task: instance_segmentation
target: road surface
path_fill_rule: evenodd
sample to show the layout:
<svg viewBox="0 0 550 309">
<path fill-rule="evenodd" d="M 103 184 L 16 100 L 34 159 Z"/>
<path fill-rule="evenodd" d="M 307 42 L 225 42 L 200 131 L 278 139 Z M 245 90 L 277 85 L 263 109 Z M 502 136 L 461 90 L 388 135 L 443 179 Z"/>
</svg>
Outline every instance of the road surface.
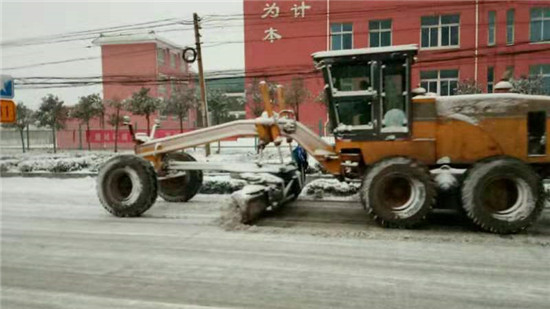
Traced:
<svg viewBox="0 0 550 309">
<path fill-rule="evenodd" d="M 501 236 L 477 232 L 454 214 L 444 213 L 433 215 L 427 227 L 418 231 L 380 229 L 367 218 L 357 203 L 300 201 L 260 221 L 257 226 L 249 228 L 238 226 L 229 231 L 220 228 L 220 213 L 226 197 L 201 195 L 187 204 L 171 204 L 160 201 L 142 218 L 123 219 L 111 217 L 100 206 L 96 198 L 93 179 L 2 178 L 1 246 L 2 308 L 336 308 L 548 308 L 550 301 L 550 219 L 548 212 L 528 234 Z"/>
</svg>

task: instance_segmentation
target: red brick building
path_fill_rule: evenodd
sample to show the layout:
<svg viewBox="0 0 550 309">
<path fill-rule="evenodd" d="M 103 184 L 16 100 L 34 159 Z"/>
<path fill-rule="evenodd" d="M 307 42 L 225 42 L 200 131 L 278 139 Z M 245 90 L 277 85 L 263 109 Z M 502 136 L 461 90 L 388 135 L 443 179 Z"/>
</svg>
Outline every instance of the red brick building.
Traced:
<svg viewBox="0 0 550 309">
<path fill-rule="evenodd" d="M 104 100 L 118 99 L 123 100 L 128 98 L 142 87 L 150 88 L 150 96 L 168 99 L 171 94 L 181 83 L 192 82 L 192 78 L 189 65 L 182 60 L 181 54 L 184 48 L 151 32 L 147 34 L 109 36 L 101 36 L 93 41 L 94 44 L 101 46 L 101 51 L 103 90 L 102 95 Z M 114 141 L 114 128 L 107 124 L 103 125 L 99 119 L 94 119 L 91 130 L 87 133 L 80 128 L 76 120 L 70 120 L 65 131 L 59 132 L 59 148 L 79 148 L 82 144 L 86 147 L 86 141 L 89 137 L 93 149 L 111 148 Z M 164 116 L 157 113 L 151 119 L 151 125 L 155 119 L 160 118 L 162 127 L 156 132 L 159 137 L 179 133 L 179 121 L 171 115 Z M 123 148 L 134 147 L 127 129 L 123 128 L 119 133 L 119 145 Z M 139 131 L 146 131 L 146 122 L 144 117 L 132 115 L 128 112 L 123 112 L 124 115 L 130 115 L 132 122 Z M 196 114 L 191 110 L 183 125 L 186 130 L 196 127 Z M 107 114 L 113 113 L 113 109 L 107 108 Z"/>
<path fill-rule="evenodd" d="M 244 0 L 245 52 L 245 69 L 247 86 L 256 78 L 287 84 L 295 77 L 302 77 L 312 96 L 300 108 L 301 121 L 317 132 L 322 132 L 322 125 L 326 120 L 325 107 L 314 99 L 322 90 L 324 85 L 320 73 L 314 71 L 311 55 L 315 51 L 411 44 L 419 45 L 418 60 L 412 71 L 413 86 L 420 85 L 429 91 L 444 95 L 453 95 L 458 81 L 468 80 L 475 81 L 487 92 L 492 92 L 493 85 L 505 75 L 511 75 L 517 78 L 524 76 L 542 75 L 545 89 L 550 93 L 550 1 L 542 0 L 522 1 L 518 0 L 420 1 L 353 1 L 319 0 L 266 1 Z"/>
</svg>

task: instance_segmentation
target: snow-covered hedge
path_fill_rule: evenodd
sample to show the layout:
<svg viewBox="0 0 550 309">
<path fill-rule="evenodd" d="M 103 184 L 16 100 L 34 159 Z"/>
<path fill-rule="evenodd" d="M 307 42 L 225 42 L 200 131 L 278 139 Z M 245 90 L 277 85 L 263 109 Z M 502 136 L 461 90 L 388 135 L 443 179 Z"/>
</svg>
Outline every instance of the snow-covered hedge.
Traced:
<svg viewBox="0 0 550 309">
<path fill-rule="evenodd" d="M 93 153 L 87 154 L 74 153 L 72 154 L 62 154 L 54 155 L 50 154 L 36 155 L 4 156 L 0 157 L 0 171 L 5 172 L 19 172 L 23 173 L 40 172 L 47 172 L 58 173 L 82 171 L 83 172 L 97 172 L 100 165 L 114 155 L 107 153 L 97 154 Z"/>
<path fill-rule="evenodd" d="M 207 194 L 228 194 L 232 193 L 241 189 L 246 185 L 246 181 L 238 179 L 233 179 L 228 176 L 205 176 L 203 180 L 203 184 L 200 190 L 200 193 Z"/>
<path fill-rule="evenodd" d="M 315 195 L 321 197 L 325 194 L 336 196 L 349 196 L 357 193 L 360 187 L 361 183 L 351 182 L 342 182 L 336 179 L 316 179 L 311 182 L 304 187 L 303 192 L 307 195 Z"/>
</svg>

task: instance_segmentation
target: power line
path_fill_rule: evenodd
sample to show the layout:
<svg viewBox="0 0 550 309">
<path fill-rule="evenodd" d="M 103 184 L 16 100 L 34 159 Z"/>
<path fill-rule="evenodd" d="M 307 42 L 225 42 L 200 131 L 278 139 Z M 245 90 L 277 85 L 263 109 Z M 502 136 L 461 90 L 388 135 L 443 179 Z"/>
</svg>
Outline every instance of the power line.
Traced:
<svg viewBox="0 0 550 309">
<path fill-rule="evenodd" d="M 137 85 L 142 86 L 151 86 L 166 85 L 172 82 L 177 83 L 186 82 L 190 79 L 177 79 L 164 80 L 160 79 L 142 79 L 120 80 L 71 81 L 57 82 L 26 82 L 18 85 L 24 87 L 21 89 L 38 89 L 55 88 L 78 87 L 97 85 L 101 84 L 106 85 L 115 84 L 129 86 Z M 318 70 L 314 69 L 307 70 L 284 71 L 278 72 L 257 72 L 250 74 L 244 74 L 207 79 L 210 81 L 233 78 L 262 79 L 274 79 L 280 83 L 291 80 L 298 77 L 308 80 L 310 79 L 321 80 L 322 76 Z M 444 61 L 446 60 L 427 60 L 425 61 L 420 61 L 416 64 L 422 64 L 434 62 Z M 448 58 L 447 60 L 458 60 L 467 58 L 471 58 L 471 56 L 456 58 Z M 505 61 L 507 59 L 498 59 L 490 63 Z M 548 60 L 550 57 L 542 57 L 542 59 Z"/>
<path fill-rule="evenodd" d="M 166 19 L 141 23 L 137 23 L 120 26 L 93 29 L 89 30 L 50 35 L 35 37 L 4 41 L 0 42 L 0 47 L 4 48 L 48 44 L 81 40 L 98 37 L 97 35 L 108 33 L 119 32 L 132 31 L 144 29 L 151 29 L 165 27 L 175 25 L 192 25 L 187 21 L 173 18 L 171 19 Z"/>
</svg>

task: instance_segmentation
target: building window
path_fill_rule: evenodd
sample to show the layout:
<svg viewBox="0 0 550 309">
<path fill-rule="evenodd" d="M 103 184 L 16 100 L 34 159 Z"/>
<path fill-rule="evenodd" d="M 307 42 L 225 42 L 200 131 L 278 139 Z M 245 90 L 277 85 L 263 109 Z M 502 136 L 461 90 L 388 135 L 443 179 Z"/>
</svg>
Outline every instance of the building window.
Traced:
<svg viewBox="0 0 550 309">
<path fill-rule="evenodd" d="M 530 38 L 531 42 L 535 42 L 550 41 L 550 7 L 546 8 L 535 8 L 531 9 L 530 34 Z"/>
<path fill-rule="evenodd" d="M 446 47 L 458 47 L 459 43 L 459 24 L 460 20 L 459 15 L 440 15 L 436 16 L 427 16 L 421 17 L 421 48 Z"/>
<path fill-rule="evenodd" d="M 510 8 L 507 12 L 506 27 L 506 42 L 509 46 L 514 44 L 515 28 L 515 10 Z"/>
<path fill-rule="evenodd" d="M 170 52 L 170 67 L 175 68 L 176 68 L 176 54 Z"/>
<path fill-rule="evenodd" d="M 387 20 L 369 21 L 369 33 L 370 47 L 376 47 L 391 46 L 392 36 L 391 29 L 392 23 L 391 19 Z"/>
<path fill-rule="evenodd" d="M 331 44 L 330 49 L 332 50 L 353 49 L 353 30 L 352 23 L 338 23 L 336 24 L 331 24 L 330 32 L 331 38 Z"/>
<path fill-rule="evenodd" d="M 494 11 L 489 11 L 488 14 L 488 45 L 491 46 L 495 45 L 496 37 L 496 12 Z"/>
<path fill-rule="evenodd" d="M 428 92 L 432 92 L 442 96 L 447 96 L 455 94 L 458 82 L 458 70 L 435 70 L 431 71 L 420 71 L 421 86 Z"/>
<path fill-rule="evenodd" d="M 487 70 L 487 93 L 493 93 L 494 91 L 494 67 L 488 67 Z"/>
<path fill-rule="evenodd" d="M 530 66 L 530 76 L 534 77 L 538 77 L 537 76 L 542 78 L 542 89 L 544 94 L 550 95 L 550 64 L 545 64 L 541 65 L 538 65 Z"/>
<path fill-rule="evenodd" d="M 157 48 L 157 62 L 159 66 L 161 66 L 165 64 L 165 53 L 164 49 L 160 48 Z"/>
</svg>

